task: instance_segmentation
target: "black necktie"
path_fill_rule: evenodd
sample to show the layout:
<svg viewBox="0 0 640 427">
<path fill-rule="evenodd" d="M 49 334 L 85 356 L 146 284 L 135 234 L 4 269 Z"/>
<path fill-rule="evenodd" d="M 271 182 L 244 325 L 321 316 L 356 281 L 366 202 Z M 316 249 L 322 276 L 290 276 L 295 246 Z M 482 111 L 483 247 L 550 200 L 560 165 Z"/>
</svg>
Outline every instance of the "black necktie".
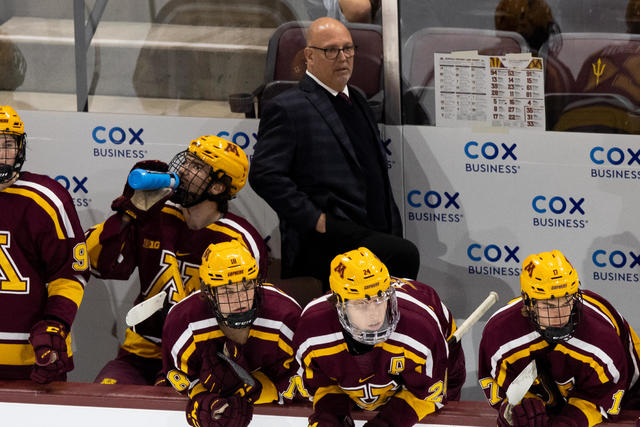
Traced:
<svg viewBox="0 0 640 427">
<path fill-rule="evenodd" d="M 348 95 L 347 96 L 344 92 L 340 92 L 339 94 L 338 92 L 338 96 L 344 100 L 348 105 L 351 105 L 352 103 Z"/>
</svg>

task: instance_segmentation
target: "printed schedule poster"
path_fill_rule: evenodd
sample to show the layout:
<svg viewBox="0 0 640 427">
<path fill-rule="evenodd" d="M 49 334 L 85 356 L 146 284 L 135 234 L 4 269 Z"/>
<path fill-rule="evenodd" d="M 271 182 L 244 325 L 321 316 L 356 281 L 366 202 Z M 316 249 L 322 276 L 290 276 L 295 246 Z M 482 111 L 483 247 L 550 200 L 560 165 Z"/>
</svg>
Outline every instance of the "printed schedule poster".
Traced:
<svg viewBox="0 0 640 427">
<path fill-rule="evenodd" d="M 541 58 L 533 57 L 529 54 L 520 54 L 501 56 L 479 55 L 475 52 L 460 52 L 450 54 L 434 53 L 436 96 L 435 102 L 436 110 L 436 126 L 447 127 L 470 126 L 476 125 L 498 127 L 522 128 L 544 130 L 545 124 L 543 63 Z"/>
</svg>

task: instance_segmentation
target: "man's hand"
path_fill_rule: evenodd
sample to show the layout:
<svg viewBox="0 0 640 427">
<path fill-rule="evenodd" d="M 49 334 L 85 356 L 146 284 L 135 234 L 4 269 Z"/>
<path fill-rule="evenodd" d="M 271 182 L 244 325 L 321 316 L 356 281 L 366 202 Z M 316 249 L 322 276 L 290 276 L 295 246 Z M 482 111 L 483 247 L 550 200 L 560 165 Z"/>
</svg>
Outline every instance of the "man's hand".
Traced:
<svg viewBox="0 0 640 427">
<path fill-rule="evenodd" d="M 315 230 L 320 233 L 326 233 L 326 215 L 325 213 L 321 213 L 321 214 L 317 221 L 316 225 Z"/>
<path fill-rule="evenodd" d="M 73 363 L 67 350 L 66 338 L 68 334 L 65 325 L 58 321 L 52 320 L 41 320 L 31 328 L 29 340 L 34 349 L 35 355 L 35 364 L 31 373 L 31 379 L 36 382 L 41 383 L 47 383 L 52 381 L 61 375 L 73 369 Z"/>
<path fill-rule="evenodd" d="M 147 217 L 162 209 L 163 204 L 171 195 L 173 191 L 169 188 L 165 188 L 154 190 L 135 190 L 126 183 L 122 195 L 115 199 L 111 205 L 111 209 L 115 211 L 124 213 L 135 220 L 143 221 Z M 162 161 L 154 160 L 145 160 L 135 164 L 133 169 L 141 169 L 158 172 L 166 172 L 168 169 L 168 165 Z"/>
</svg>

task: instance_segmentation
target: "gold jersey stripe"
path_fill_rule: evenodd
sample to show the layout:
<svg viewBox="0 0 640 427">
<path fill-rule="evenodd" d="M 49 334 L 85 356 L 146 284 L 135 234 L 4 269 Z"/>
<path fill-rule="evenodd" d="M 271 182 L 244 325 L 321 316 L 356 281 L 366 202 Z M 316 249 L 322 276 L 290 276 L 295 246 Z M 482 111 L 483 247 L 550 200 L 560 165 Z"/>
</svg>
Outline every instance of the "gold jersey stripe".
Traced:
<svg viewBox="0 0 640 427">
<path fill-rule="evenodd" d="M 65 234 L 63 233 L 58 215 L 52 206 L 48 202 L 35 192 L 28 190 L 20 188 L 14 188 L 10 187 L 3 190 L 8 193 L 16 194 L 24 196 L 30 198 L 36 202 L 51 218 L 54 224 L 56 231 L 58 239 L 63 240 L 66 238 Z"/>
<path fill-rule="evenodd" d="M 58 279 L 49 283 L 47 290 L 49 297 L 56 296 L 61 296 L 66 298 L 74 302 L 78 308 L 83 298 L 84 290 L 82 285 L 78 282 L 67 279 Z"/>
<path fill-rule="evenodd" d="M 127 351 L 142 357 L 148 358 L 161 359 L 161 347 L 146 339 L 129 328 L 127 328 L 125 332 L 125 339 L 122 348 Z"/>
<path fill-rule="evenodd" d="M 584 414 L 588 420 L 589 427 L 602 423 L 604 421 L 602 416 L 597 407 L 592 403 L 588 401 L 574 397 L 568 399 L 568 404 L 573 406 L 580 410 Z"/>
</svg>

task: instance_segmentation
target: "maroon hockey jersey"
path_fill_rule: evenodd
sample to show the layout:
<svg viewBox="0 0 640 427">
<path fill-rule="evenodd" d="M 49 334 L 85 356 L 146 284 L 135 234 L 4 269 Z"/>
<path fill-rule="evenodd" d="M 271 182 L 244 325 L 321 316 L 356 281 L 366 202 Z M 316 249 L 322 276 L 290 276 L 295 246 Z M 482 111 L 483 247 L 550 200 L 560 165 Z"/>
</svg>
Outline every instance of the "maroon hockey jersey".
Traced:
<svg viewBox="0 0 640 427">
<path fill-rule="evenodd" d="M 0 192 L 0 288 L 0 378 L 28 378 L 35 359 L 33 349 L 28 340 L 31 327 L 46 316 L 53 316 L 71 326 L 83 296 L 84 288 L 89 277 L 89 261 L 83 231 L 70 195 L 62 186 L 48 177 L 23 171 L 14 184 Z"/>
<path fill-rule="evenodd" d="M 297 385 L 293 378 L 297 370 L 292 342 L 301 311 L 300 306 L 290 297 L 273 286 L 265 284 L 262 288 L 262 300 L 257 317 L 251 327 L 248 340 L 239 349 L 253 376 L 262 383 L 262 392 L 256 403 L 268 403 L 279 400 L 280 395 L 291 400 L 294 396 Z M 200 292 L 196 292 L 171 308 L 165 323 L 163 333 L 163 368 L 165 373 L 171 372 L 167 379 L 181 392 L 188 392 L 181 384 L 197 385 L 205 347 L 214 342 L 219 352 L 223 351 L 225 337 L 207 301 L 202 298 Z"/>
<path fill-rule="evenodd" d="M 541 397 L 549 408 L 554 407 L 562 415 L 571 417 L 580 426 L 593 426 L 619 414 L 625 391 L 634 375 L 627 364 L 631 356 L 620 335 L 629 336 L 629 330 L 624 331 L 626 322 L 614 319 L 619 314 L 611 312 L 612 308 L 601 296 L 589 291 L 584 291 L 584 300 L 580 320 L 571 339 L 551 345 L 533 328 L 528 318 L 522 315 L 523 303 L 521 298 L 517 298 L 494 314 L 484 328 L 479 351 L 478 379 L 490 404 L 498 410 L 506 394 L 506 390 L 514 379 L 531 360 L 536 360 L 539 375 L 530 392 Z"/>
<path fill-rule="evenodd" d="M 315 408 L 322 399 L 329 395 L 342 395 L 349 398 L 363 410 L 391 410 L 398 426 L 413 425 L 427 415 L 442 407 L 447 402 L 447 371 L 451 381 L 461 387 L 465 377 L 464 355 L 459 347 L 449 360 L 449 347 L 446 340 L 455 330 L 455 323 L 451 314 L 433 289 L 419 282 L 394 279 L 400 319 L 396 329 L 386 341 L 376 344 L 371 351 L 361 355 L 353 355 L 349 353 L 335 307 L 328 301 L 329 295 L 317 299 L 308 304 L 304 310 L 294 338 L 294 345 L 297 350 L 296 357 L 301 367 L 300 373 L 305 389 L 313 398 Z"/>
<path fill-rule="evenodd" d="M 217 221 L 200 230 L 189 229 L 179 208 L 168 202 L 160 212 L 140 225 L 133 221 L 121 229 L 122 223 L 121 214 L 116 213 L 104 222 L 88 230 L 87 241 L 93 274 L 101 278 L 127 280 L 137 267 L 140 285 L 140 291 L 133 304 L 139 303 L 163 291 L 167 292 L 170 304 L 175 304 L 182 298 L 178 288 L 184 289 L 185 296 L 200 289 L 199 268 L 204 250 L 212 243 L 218 243 L 235 239 L 243 243 L 256 259 L 261 277 L 267 274 L 267 250 L 264 241 L 252 225 L 244 219 L 231 213 L 227 213 Z M 125 341 L 122 348 L 141 357 L 161 359 L 160 345 L 165 314 L 159 311 L 149 318 L 126 331 Z"/>
</svg>

